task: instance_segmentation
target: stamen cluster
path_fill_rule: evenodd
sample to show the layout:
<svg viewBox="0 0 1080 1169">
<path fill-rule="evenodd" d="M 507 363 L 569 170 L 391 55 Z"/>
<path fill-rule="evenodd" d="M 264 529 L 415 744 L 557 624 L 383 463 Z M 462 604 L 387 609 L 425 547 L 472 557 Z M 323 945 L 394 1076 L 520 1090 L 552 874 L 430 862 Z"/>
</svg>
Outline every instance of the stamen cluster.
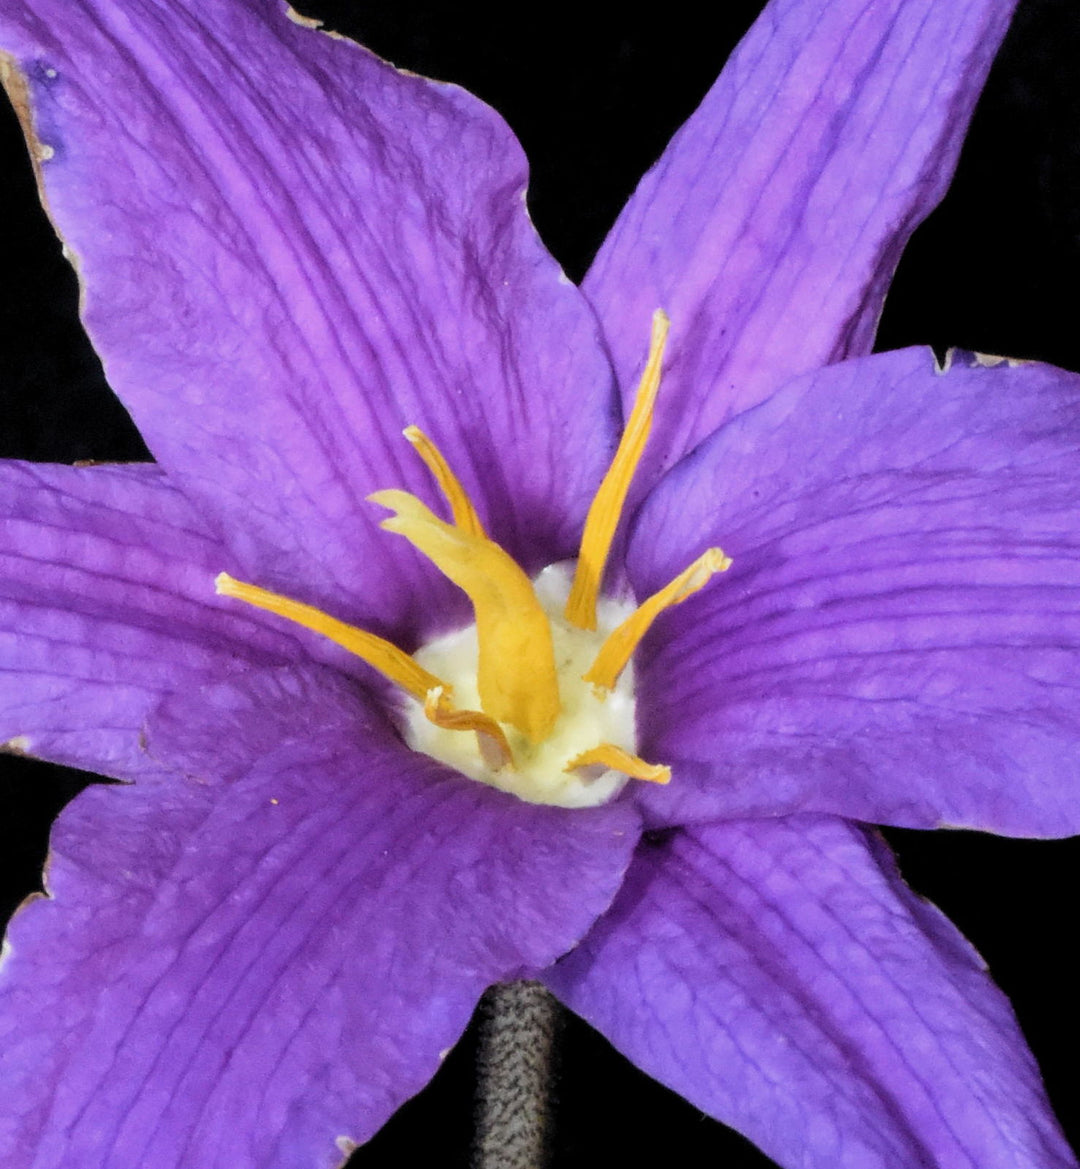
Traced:
<svg viewBox="0 0 1080 1169">
<path fill-rule="evenodd" d="M 551 566 L 534 583 L 499 545 L 490 539 L 474 506 L 436 444 L 415 426 L 404 432 L 434 477 L 451 511 L 451 522 L 439 518 L 417 496 L 392 488 L 368 497 L 393 513 L 380 526 L 406 538 L 471 598 L 476 623 L 409 655 L 384 639 L 341 622 L 312 607 L 220 573 L 216 591 L 247 602 L 320 633 L 353 652 L 416 699 L 420 708 L 409 718 L 406 733 L 410 744 L 471 776 L 534 802 L 587 807 L 610 799 L 630 778 L 667 783 L 671 769 L 636 756 L 631 655 L 661 611 L 686 599 L 731 563 L 718 548 L 709 549 L 667 585 L 637 607 L 600 598 L 604 570 L 630 485 L 651 429 L 669 321 L 659 309 L 654 315 L 650 349 L 633 407 L 617 451 L 588 512 L 571 585 L 562 566 Z"/>
</svg>

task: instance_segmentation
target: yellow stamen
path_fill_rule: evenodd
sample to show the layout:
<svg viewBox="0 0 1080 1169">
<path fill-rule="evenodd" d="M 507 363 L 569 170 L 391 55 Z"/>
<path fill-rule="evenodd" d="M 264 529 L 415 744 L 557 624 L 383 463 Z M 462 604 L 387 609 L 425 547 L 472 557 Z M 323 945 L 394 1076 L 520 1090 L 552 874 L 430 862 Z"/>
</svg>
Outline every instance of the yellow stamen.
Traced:
<svg viewBox="0 0 1080 1169">
<path fill-rule="evenodd" d="M 639 462 L 651 429 L 653 412 L 660 379 L 662 357 L 670 322 L 665 313 L 658 308 L 653 315 L 649 354 L 638 388 L 631 413 L 612 462 L 592 502 L 586 520 L 573 584 L 565 609 L 566 620 L 581 629 L 596 630 L 596 604 L 608 555 L 632 478 Z"/>
<path fill-rule="evenodd" d="M 399 490 L 382 490 L 367 498 L 396 513 L 380 525 L 386 530 L 405 536 L 416 548 L 430 558 L 443 573 L 469 595 L 475 611 L 479 651 L 477 681 L 483 711 L 500 722 L 511 724 L 536 744 L 547 736 L 559 715 L 560 705 L 550 626 L 527 576 L 511 557 L 494 542 L 443 522 L 415 496 Z"/>
<path fill-rule="evenodd" d="M 604 691 L 611 690 L 642 639 L 658 615 L 669 607 L 679 604 L 702 588 L 714 574 L 728 569 L 733 561 L 718 548 L 710 548 L 668 584 L 646 600 L 608 636 L 588 672 L 583 675 L 583 679 Z"/>
<path fill-rule="evenodd" d="M 631 778 L 666 785 L 671 779 L 671 769 L 667 766 L 650 764 L 638 757 L 612 744 L 605 743 L 580 754 L 570 761 L 563 770 L 569 772 L 575 770 L 593 767 L 598 769 L 619 771 Z"/>
<path fill-rule="evenodd" d="M 444 694 L 450 691 L 439 678 L 424 669 L 410 656 L 389 641 L 340 621 L 311 606 L 236 579 L 223 572 L 215 578 L 215 589 L 218 594 L 235 598 L 282 617 L 326 637 L 360 658 L 423 703 L 431 690 L 441 687 Z"/>
<path fill-rule="evenodd" d="M 409 426 L 403 432 L 404 436 L 413 446 L 437 482 L 450 507 L 455 525 L 473 536 L 484 537 L 485 532 L 479 517 L 460 482 L 454 474 L 441 452 L 431 439 L 415 426 Z"/>
<path fill-rule="evenodd" d="M 435 725 L 443 729 L 457 731 L 472 731 L 476 733 L 479 752 L 486 766 L 493 771 L 499 771 L 509 765 L 513 770 L 513 754 L 502 728 L 492 719 L 480 711 L 453 709 L 447 701 L 442 687 L 436 687 L 428 693 L 424 703 L 425 716 Z"/>
</svg>

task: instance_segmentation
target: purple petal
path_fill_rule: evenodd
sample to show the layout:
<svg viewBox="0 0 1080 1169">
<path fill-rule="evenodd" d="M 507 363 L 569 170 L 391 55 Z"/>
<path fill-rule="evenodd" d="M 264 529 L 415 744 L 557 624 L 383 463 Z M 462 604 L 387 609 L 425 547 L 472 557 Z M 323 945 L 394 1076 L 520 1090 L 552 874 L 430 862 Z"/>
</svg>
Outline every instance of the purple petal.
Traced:
<svg viewBox="0 0 1080 1169">
<path fill-rule="evenodd" d="M 580 946 L 544 976 L 556 993 L 644 1070 L 718 1119 L 740 1130 L 782 1165 L 804 1169 L 892 1169 L 931 1165 L 946 1169 L 1043 1169 L 1076 1165 L 1048 1108 L 1035 1062 L 1025 1045 L 1007 1001 L 989 980 L 980 958 L 940 913 L 905 887 L 884 844 L 863 829 L 828 818 L 797 817 L 699 827 L 641 847 L 615 905 Z"/>
<path fill-rule="evenodd" d="M 703 102 L 639 186 L 600 252 L 583 285 L 604 324 L 624 393 L 631 392 L 651 314 L 659 306 L 673 319 L 660 410 L 647 459 L 668 465 L 728 417 L 762 400 L 792 377 L 846 357 L 870 352 L 884 295 L 902 249 L 914 228 L 940 200 L 951 178 L 967 122 L 1016 0 L 1009 0 L 772 0 Z"/>
<path fill-rule="evenodd" d="M 197 512 L 154 466 L 141 465 L 82 468 L 0 461 L 0 740 L 13 750 L 127 779 L 156 768 L 139 747 L 138 736 L 145 718 L 167 692 L 226 675 L 247 664 L 286 662 L 304 652 L 294 639 L 224 605 L 214 594 L 213 579 L 228 555 L 207 531 Z"/>
<path fill-rule="evenodd" d="M 431 494 L 430 478 L 399 432 L 416 423 L 438 441 L 499 538 L 531 568 L 569 553 L 614 440 L 613 380 L 590 308 L 539 243 L 525 211 L 526 160 L 496 113 L 461 90 L 402 73 L 343 39 L 332 39 L 285 18 L 283 5 L 253 0 L 208 0 L 204 3 L 6 0 L 0 27 L 28 76 L 48 204 L 85 281 L 85 320 L 111 380 L 158 460 L 221 528 L 236 557 L 230 572 L 317 603 L 336 603 L 344 619 L 412 635 L 445 621 L 451 589 L 405 546 L 375 530 L 382 513 L 363 498 L 374 489 L 401 486 Z"/>
<path fill-rule="evenodd" d="M 722 429 L 663 480 L 645 507 L 631 546 L 631 574 L 638 591 L 648 591 L 714 542 L 734 557 L 733 569 L 660 621 L 640 656 L 638 711 L 643 755 L 675 765 L 673 783 L 646 796 L 661 823 L 811 810 L 912 827 L 964 826 L 1017 835 L 1066 835 L 1080 831 L 1076 781 L 1080 735 L 1080 527 L 1080 377 L 1044 365 L 986 367 L 962 353 L 941 373 L 927 350 L 907 350 L 844 363 L 800 380 Z"/>
<path fill-rule="evenodd" d="M 403 747 L 390 726 L 332 672 L 270 671 L 168 701 L 149 727 L 149 751 L 189 775 L 129 788 L 91 788 L 59 820 L 47 877 L 52 899 L 31 904 L 15 921 L 3 967 L 0 1039 L 5 1085 L 0 1160 L 32 1169 L 125 1169 L 151 1163 L 164 1169 L 283 1169 L 336 1163 L 335 1150 L 368 1138 L 403 1100 L 423 1087 L 463 1029 L 479 995 L 489 983 L 546 965 L 572 946 L 611 901 L 638 837 L 637 818 L 626 805 L 582 812 L 532 806 L 466 779 Z"/>
</svg>

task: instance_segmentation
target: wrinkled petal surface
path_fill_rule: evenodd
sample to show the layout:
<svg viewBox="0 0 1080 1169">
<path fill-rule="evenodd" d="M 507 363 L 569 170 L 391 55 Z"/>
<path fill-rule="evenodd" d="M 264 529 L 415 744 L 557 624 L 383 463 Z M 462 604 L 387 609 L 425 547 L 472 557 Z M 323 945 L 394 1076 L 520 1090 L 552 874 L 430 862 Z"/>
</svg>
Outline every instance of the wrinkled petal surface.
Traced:
<svg viewBox="0 0 1080 1169">
<path fill-rule="evenodd" d="M 568 554 L 614 441 L 614 385 L 592 312 L 539 242 L 525 212 L 525 156 L 496 113 L 458 88 L 401 73 L 351 43 L 299 26 L 276 0 L 133 1 L 2 0 L 0 40 L 16 54 L 27 77 L 48 207 L 85 281 L 85 322 L 113 387 L 129 409 L 155 457 L 217 524 L 235 554 L 231 574 L 325 607 L 334 602 L 342 619 L 408 638 L 465 610 L 451 587 L 398 543 L 377 535 L 378 511 L 363 499 L 376 489 L 400 486 L 433 498 L 431 481 L 400 430 L 418 424 L 441 446 L 496 537 L 531 568 Z"/>
<path fill-rule="evenodd" d="M 940 913 L 905 887 L 884 844 L 863 829 L 829 818 L 795 817 L 700 827 L 641 848 L 614 907 L 582 944 L 544 977 L 556 993 L 640 1067 L 719 1120 L 738 1128 L 784 1167 L 803 1169 L 1048 1169 L 1075 1165 L 1048 1108 L 1037 1069 L 1004 996 L 990 982 L 980 958 Z"/>
<path fill-rule="evenodd" d="M 391 727 L 331 671 L 270 671 L 168 700 L 149 726 L 149 753 L 189 774 L 164 782 L 89 789 L 62 814 L 46 878 L 53 899 L 31 902 L 14 921 L 0 976 L 0 1060 L 5 1088 L 0 1160 L 27 1169 L 124 1169 L 151 1164 L 167 1169 L 314 1169 L 339 1163 L 350 1141 L 366 1140 L 404 1099 L 422 1088 L 464 1028 L 479 995 L 490 982 L 547 965 L 573 945 L 611 901 L 637 839 L 637 816 L 626 806 L 575 812 L 532 806 L 461 777 L 402 746 Z"/>
<path fill-rule="evenodd" d="M 1014 835 L 1067 835 L 1079 831 L 1080 698 L 1080 377 L 1044 365 L 985 364 L 959 353 L 941 373 L 927 350 L 906 350 L 845 363 L 798 381 L 721 431 L 665 478 L 644 508 L 629 557 L 636 590 L 645 595 L 714 542 L 734 558 L 733 568 L 658 622 L 637 659 L 641 753 L 672 764 L 676 774 L 666 790 L 643 795 L 662 822 L 815 810 L 908 827 L 965 826 Z"/>
<path fill-rule="evenodd" d="M 624 394 L 630 394 L 651 312 L 661 306 L 673 319 L 657 426 L 646 458 L 653 467 L 670 464 L 728 417 L 759 402 L 793 377 L 834 361 L 870 352 L 887 285 L 913 228 L 938 204 L 951 178 L 968 120 L 1013 8 L 1008 0 L 772 0 L 735 53 L 716 84 L 640 185 L 605 243 L 583 285 L 604 324 Z"/>
<path fill-rule="evenodd" d="M 223 605 L 213 592 L 213 578 L 228 555 L 190 505 L 154 465 L 71 467 L 6 461 L 0 464 L 0 740 L 14 750 L 118 777 L 132 778 L 155 766 L 137 744 L 144 719 L 167 692 L 226 675 L 245 665 L 290 661 L 302 652 L 295 640 Z"/>
</svg>

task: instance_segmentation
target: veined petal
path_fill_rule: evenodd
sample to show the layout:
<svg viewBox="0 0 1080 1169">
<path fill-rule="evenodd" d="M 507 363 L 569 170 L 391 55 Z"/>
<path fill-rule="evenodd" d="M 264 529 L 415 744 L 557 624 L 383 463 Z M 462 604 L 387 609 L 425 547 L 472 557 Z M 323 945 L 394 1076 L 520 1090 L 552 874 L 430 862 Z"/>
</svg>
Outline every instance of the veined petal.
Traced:
<svg viewBox="0 0 1080 1169">
<path fill-rule="evenodd" d="M 244 613 L 227 612 L 213 593 L 213 574 L 227 552 L 207 530 L 198 513 L 152 464 L 82 468 L 7 461 L 0 463 L 0 742 L 14 750 L 117 777 L 132 778 L 156 767 L 139 747 L 139 734 L 146 716 L 167 692 L 228 674 L 243 664 L 286 662 L 303 654 L 295 639 L 267 628 Z"/>
<path fill-rule="evenodd" d="M 720 541 L 735 563 L 718 582 L 660 618 L 637 656 L 641 752 L 672 764 L 674 780 L 666 791 L 640 792 L 664 823 L 806 810 L 910 827 L 964 826 L 1019 836 L 1067 835 L 1080 831 L 1076 780 L 1080 754 L 1080 377 L 1048 366 L 1011 364 L 957 353 L 943 372 L 927 350 L 906 350 L 843 363 L 798 381 L 725 427 L 668 475 L 645 506 L 631 544 L 631 576 L 640 595 L 649 591 L 701 545 Z"/>
<path fill-rule="evenodd" d="M 626 805 L 585 811 L 534 807 L 467 779 L 402 746 L 393 729 L 330 670 L 268 671 L 170 699 L 148 726 L 148 750 L 180 771 L 168 783 L 89 789 L 64 812 L 56 828 L 47 880 L 52 899 L 30 903 L 14 921 L 0 973 L 0 1044 L 6 1099 L 0 1142 L 2 1162 L 31 1169 L 123 1169 L 152 1164 L 168 1169 L 285 1169 L 335 1163 L 352 1141 L 362 1142 L 431 1077 L 489 983 L 549 964 L 576 941 L 609 904 L 636 842 L 638 818 Z"/>
<path fill-rule="evenodd" d="M 624 394 L 629 397 L 650 313 L 661 304 L 673 320 L 663 388 L 664 403 L 645 462 L 654 469 L 671 463 L 728 417 L 760 401 L 793 377 L 828 363 L 870 352 L 887 284 L 910 233 L 937 204 L 950 181 L 966 125 L 1016 0 L 771 0 L 710 92 L 640 185 L 606 241 L 583 285 L 605 327 Z"/>
<path fill-rule="evenodd" d="M 887 1169 L 931 1165 L 946 1169 L 1065 1169 L 1076 1164 L 1051 1114 L 1035 1064 L 1004 996 L 993 986 L 978 955 L 939 912 L 905 886 L 884 843 L 864 829 L 830 818 L 794 817 L 771 821 L 736 822 L 673 833 L 659 845 L 643 843 L 614 906 L 582 944 L 543 977 L 564 1002 L 603 1033 L 638 1066 L 713 1116 L 743 1132 L 781 1165 L 801 1169 Z"/>
<path fill-rule="evenodd" d="M 231 574 L 328 610 L 332 601 L 343 620 L 409 641 L 463 611 L 450 589 L 397 543 L 380 537 L 365 495 L 391 485 L 434 497 L 427 472 L 400 438 L 403 426 L 417 424 L 438 444 L 498 541 L 532 570 L 572 552 L 587 505 L 614 446 L 614 385 L 592 312 L 539 242 L 524 209 L 526 162 L 510 131 L 493 111 L 458 88 L 402 73 L 357 47 L 286 19 L 284 5 L 260 0 L 135 0 L 131 3 L 8 0 L 0 17 L 0 34 L 25 72 L 47 204 L 84 280 L 84 319 L 111 381 L 160 464 L 195 498 L 235 553 Z"/>
</svg>

